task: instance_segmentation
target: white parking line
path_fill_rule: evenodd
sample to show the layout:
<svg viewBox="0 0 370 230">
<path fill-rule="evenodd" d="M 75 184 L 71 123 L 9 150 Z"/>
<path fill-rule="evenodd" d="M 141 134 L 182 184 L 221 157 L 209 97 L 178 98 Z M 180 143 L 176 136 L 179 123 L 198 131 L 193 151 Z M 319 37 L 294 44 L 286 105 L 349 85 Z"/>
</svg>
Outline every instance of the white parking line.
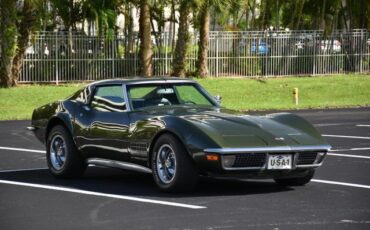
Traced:
<svg viewBox="0 0 370 230">
<path fill-rule="evenodd" d="M 18 148 L 8 147 L 0 146 L 0 149 L 6 150 L 17 151 L 31 152 L 40 153 L 46 153 L 46 151 L 44 150 L 34 150 L 30 149 Z"/>
<path fill-rule="evenodd" d="M 344 149 L 331 149 L 330 151 L 336 152 L 353 151 L 369 150 L 370 150 L 370 147 L 361 147 L 363 148 L 358 148 Z"/>
<path fill-rule="evenodd" d="M 345 138 L 360 139 L 366 139 L 370 140 L 370 137 L 354 136 L 337 135 L 336 135 L 322 134 L 322 136 L 328 137 L 332 137 Z"/>
<path fill-rule="evenodd" d="M 329 184 L 339 185 L 352 187 L 356 187 L 361 188 L 370 189 L 370 186 L 368 185 L 357 184 L 341 182 L 336 181 L 332 181 L 316 179 L 312 179 L 311 181 L 313 182 Z"/>
<path fill-rule="evenodd" d="M 18 169 L 4 170 L 0 170 L 0 173 L 17 172 L 31 171 L 44 170 L 49 169 L 45 167 L 43 168 L 36 168 L 22 169 Z"/>
<path fill-rule="evenodd" d="M 370 125 L 366 125 L 360 124 L 355 126 L 359 127 L 370 127 Z"/>
<path fill-rule="evenodd" d="M 46 185 L 29 183 L 12 181 L 6 180 L 0 180 L 0 183 L 4 184 L 22 186 L 28 187 L 45 189 L 59 191 L 89 195 L 95 196 L 112 198 L 126 200 L 134 201 L 138 202 L 155 204 L 162 205 L 178 207 L 193 209 L 204 209 L 208 207 L 202 206 L 192 205 L 180 203 L 164 201 L 158 200 L 141 198 L 130 196 L 119 195 L 96 192 L 89 191 L 78 189 L 69 188 L 57 186 Z"/>
<path fill-rule="evenodd" d="M 320 127 L 333 126 L 337 126 L 345 124 L 343 123 L 326 123 L 322 124 L 312 124 L 316 127 Z"/>
<path fill-rule="evenodd" d="M 326 154 L 329 156 L 335 156 L 344 157 L 359 158 L 366 159 L 370 159 L 370 156 L 356 155 L 344 154 L 328 153 Z"/>
</svg>

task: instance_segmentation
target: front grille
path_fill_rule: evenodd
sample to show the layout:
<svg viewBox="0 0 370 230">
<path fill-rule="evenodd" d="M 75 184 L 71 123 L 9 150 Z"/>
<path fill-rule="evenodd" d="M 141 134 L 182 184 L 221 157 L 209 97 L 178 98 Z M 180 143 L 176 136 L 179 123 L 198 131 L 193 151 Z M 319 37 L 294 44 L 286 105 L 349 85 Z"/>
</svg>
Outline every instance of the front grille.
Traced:
<svg viewBox="0 0 370 230">
<path fill-rule="evenodd" d="M 303 153 L 299 153 L 297 164 L 298 165 L 307 165 L 314 164 L 314 160 L 315 161 L 317 156 L 317 152 L 301 152 Z"/>
<path fill-rule="evenodd" d="M 240 167 L 261 167 L 265 164 L 266 158 L 266 153 L 240 153 L 242 154 L 237 154 L 234 162 L 233 167 L 237 168 Z"/>
</svg>

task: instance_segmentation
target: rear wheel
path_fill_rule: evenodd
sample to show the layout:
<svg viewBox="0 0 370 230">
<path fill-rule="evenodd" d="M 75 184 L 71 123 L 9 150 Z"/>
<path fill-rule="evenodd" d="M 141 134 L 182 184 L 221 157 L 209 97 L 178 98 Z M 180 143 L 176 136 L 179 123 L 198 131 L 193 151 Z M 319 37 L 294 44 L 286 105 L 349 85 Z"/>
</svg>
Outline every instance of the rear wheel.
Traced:
<svg viewBox="0 0 370 230">
<path fill-rule="evenodd" d="M 198 177 L 198 173 L 192 160 L 179 140 L 173 136 L 169 134 L 165 134 L 160 136 L 154 146 L 152 155 L 151 164 L 153 172 L 153 176 L 156 183 L 159 188 L 165 191 L 170 192 L 177 191 L 175 192 L 187 191 L 192 190 L 196 185 Z"/>
<path fill-rule="evenodd" d="M 49 168 L 51 172 L 55 177 L 62 178 L 67 178 L 78 177 L 82 175 L 85 170 L 87 166 L 83 158 L 80 154 L 75 145 L 68 131 L 61 125 L 56 125 L 58 126 L 53 127 L 48 136 L 46 144 L 47 150 L 47 163 Z"/>
<path fill-rule="evenodd" d="M 277 184 L 284 186 L 302 186 L 310 182 L 314 175 L 314 170 L 310 170 L 306 176 L 294 178 L 278 179 L 274 179 Z"/>
</svg>

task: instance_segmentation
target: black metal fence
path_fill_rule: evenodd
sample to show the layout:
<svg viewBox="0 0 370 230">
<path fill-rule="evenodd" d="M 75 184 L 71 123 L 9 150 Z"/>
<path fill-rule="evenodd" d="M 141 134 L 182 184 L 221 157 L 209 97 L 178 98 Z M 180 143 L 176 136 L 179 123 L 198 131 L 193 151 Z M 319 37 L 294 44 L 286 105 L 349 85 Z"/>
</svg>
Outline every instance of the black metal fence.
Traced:
<svg viewBox="0 0 370 230">
<path fill-rule="evenodd" d="M 266 76 L 315 75 L 349 73 L 363 73 L 370 72 L 370 32 L 366 30 L 354 30 L 352 31 L 336 31 L 329 36 L 325 36 L 322 31 L 258 31 L 228 32 L 214 31 L 210 33 L 208 67 L 210 76 L 239 76 L 243 77 L 258 76 Z M 130 36 L 116 36 L 112 38 L 103 38 L 76 33 L 47 32 L 31 38 L 26 53 L 20 78 L 20 82 L 51 82 L 84 81 L 133 76 L 139 76 L 139 40 L 137 34 Z M 154 50 L 153 62 L 154 66 L 154 75 L 161 76 L 171 74 L 175 38 L 168 33 L 164 33 L 158 36 L 153 36 Z M 198 49 L 198 37 L 196 33 L 192 38 L 188 49 L 187 64 L 187 72 L 195 72 Z"/>
</svg>

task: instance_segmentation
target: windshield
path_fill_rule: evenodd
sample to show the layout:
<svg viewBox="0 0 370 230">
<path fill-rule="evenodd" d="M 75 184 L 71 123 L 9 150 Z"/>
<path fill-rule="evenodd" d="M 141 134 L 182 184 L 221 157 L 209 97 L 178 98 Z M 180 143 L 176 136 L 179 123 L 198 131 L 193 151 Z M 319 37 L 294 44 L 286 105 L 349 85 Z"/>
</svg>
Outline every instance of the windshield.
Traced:
<svg viewBox="0 0 370 230">
<path fill-rule="evenodd" d="M 193 84 L 149 84 L 147 85 L 132 85 L 128 87 L 128 95 L 133 109 L 135 109 L 152 106 L 179 105 L 199 105 L 214 106 L 216 105 L 197 85 Z"/>
</svg>

